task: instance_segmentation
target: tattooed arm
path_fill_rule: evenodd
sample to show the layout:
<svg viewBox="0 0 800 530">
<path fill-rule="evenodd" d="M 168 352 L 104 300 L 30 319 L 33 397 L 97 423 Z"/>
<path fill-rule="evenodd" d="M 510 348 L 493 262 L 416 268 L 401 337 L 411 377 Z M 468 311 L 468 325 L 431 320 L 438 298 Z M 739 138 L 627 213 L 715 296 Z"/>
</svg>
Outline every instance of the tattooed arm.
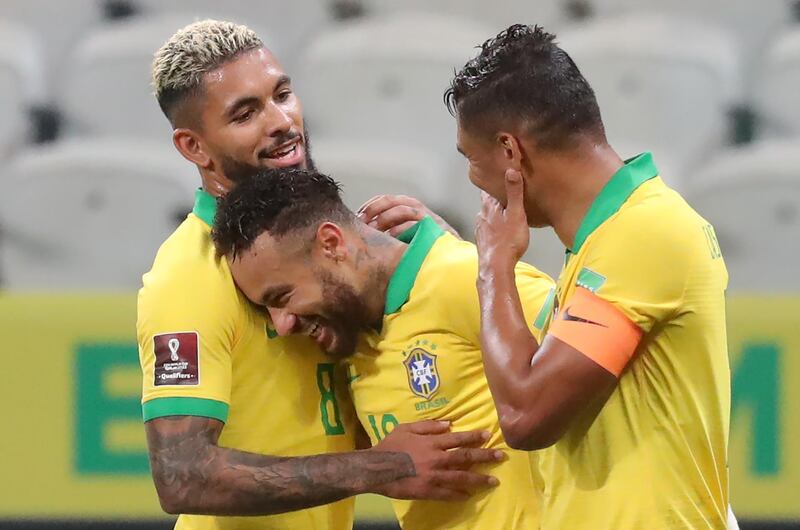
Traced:
<svg viewBox="0 0 800 530">
<path fill-rule="evenodd" d="M 156 419 L 145 423 L 153 477 L 162 507 L 166 512 L 217 515 L 270 515 L 329 503 L 357 494 L 373 492 L 397 498 L 463 499 L 476 489 L 496 485 L 495 479 L 468 471 L 472 464 L 495 461 L 503 457 L 498 452 L 470 447 L 479 445 L 486 439 L 485 432 L 449 433 L 447 424 L 430 421 L 400 425 L 377 446 L 363 451 L 290 458 L 254 454 L 216 446 L 223 424 L 217 420 L 199 417 L 177 416 Z"/>
</svg>

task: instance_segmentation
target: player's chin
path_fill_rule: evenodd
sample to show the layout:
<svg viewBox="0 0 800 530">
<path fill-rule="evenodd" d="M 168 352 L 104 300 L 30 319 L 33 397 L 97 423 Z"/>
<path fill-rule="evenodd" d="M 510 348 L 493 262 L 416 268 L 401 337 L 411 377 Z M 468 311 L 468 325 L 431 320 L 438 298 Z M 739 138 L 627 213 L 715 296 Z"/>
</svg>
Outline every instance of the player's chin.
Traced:
<svg viewBox="0 0 800 530">
<path fill-rule="evenodd" d="M 324 352 L 330 357 L 339 360 L 352 356 L 355 352 L 357 343 L 357 335 L 352 335 L 349 333 L 343 333 L 338 331 L 333 333 L 329 344 L 325 345 Z"/>
</svg>

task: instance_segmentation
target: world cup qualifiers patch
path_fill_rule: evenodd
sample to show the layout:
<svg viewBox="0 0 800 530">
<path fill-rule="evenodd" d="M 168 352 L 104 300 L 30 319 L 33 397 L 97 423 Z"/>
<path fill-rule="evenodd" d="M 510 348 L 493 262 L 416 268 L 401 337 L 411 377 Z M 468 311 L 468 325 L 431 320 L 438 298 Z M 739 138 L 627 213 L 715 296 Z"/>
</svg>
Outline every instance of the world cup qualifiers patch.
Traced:
<svg viewBox="0 0 800 530">
<path fill-rule="evenodd" d="M 156 358 L 154 376 L 154 386 L 179 385 L 199 385 L 199 337 L 197 332 L 178 332 L 176 333 L 168 333 L 154 336 L 154 350 Z"/>
</svg>

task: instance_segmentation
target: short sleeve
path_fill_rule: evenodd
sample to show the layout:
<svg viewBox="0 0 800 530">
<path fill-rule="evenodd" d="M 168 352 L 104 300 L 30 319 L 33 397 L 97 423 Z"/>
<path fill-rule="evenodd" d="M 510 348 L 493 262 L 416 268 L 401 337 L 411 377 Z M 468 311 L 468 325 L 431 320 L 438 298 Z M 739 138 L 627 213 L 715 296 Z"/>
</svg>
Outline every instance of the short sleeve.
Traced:
<svg viewBox="0 0 800 530">
<path fill-rule="evenodd" d="M 240 311 L 237 294 L 232 282 L 219 265 L 201 262 L 195 265 L 183 268 L 175 273 L 154 271 L 145 276 L 145 283 L 139 294 L 138 307 L 137 333 L 143 377 L 143 417 L 145 421 L 160 417 L 182 415 L 210 417 L 225 422 L 228 414 L 231 379 L 231 357 L 236 338 L 236 324 Z"/>
<path fill-rule="evenodd" d="M 591 241 L 576 279 L 577 286 L 585 288 L 617 308 L 645 333 L 649 332 L 656 324 L 670 317 L 680 305 L 691 266 L 692 252 L 678 228 L 662 223 L 653 223 L 633 216 L 618 227 L 610 226 Z"/>
<path fill-rule="evenodd" d="M 515 268 L 516 286 L 519 294 L 526 322 L 531 332 L 535 337 L 538 343 L 541 344 L 548 320 L 552 314 L 555 297 L 555 284 L 548 276 L 529 264 L 521 262 Z"/>
</svg>

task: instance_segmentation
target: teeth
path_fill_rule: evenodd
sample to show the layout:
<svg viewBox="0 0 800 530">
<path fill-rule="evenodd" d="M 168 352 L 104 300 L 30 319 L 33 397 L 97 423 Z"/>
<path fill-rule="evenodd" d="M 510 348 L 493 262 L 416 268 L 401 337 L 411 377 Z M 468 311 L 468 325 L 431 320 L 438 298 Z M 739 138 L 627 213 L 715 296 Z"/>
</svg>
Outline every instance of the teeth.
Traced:
<svg viewBox="0 0 800 530">
<path fill-rule="evenodd" d="M 291 147 L 285 150 L 271 153 L 270 157 L 275 158 L 282 158 L 287 156 L 295 152 L 297 145 L 298 144 L 293 144 Z"/>
</svg>

